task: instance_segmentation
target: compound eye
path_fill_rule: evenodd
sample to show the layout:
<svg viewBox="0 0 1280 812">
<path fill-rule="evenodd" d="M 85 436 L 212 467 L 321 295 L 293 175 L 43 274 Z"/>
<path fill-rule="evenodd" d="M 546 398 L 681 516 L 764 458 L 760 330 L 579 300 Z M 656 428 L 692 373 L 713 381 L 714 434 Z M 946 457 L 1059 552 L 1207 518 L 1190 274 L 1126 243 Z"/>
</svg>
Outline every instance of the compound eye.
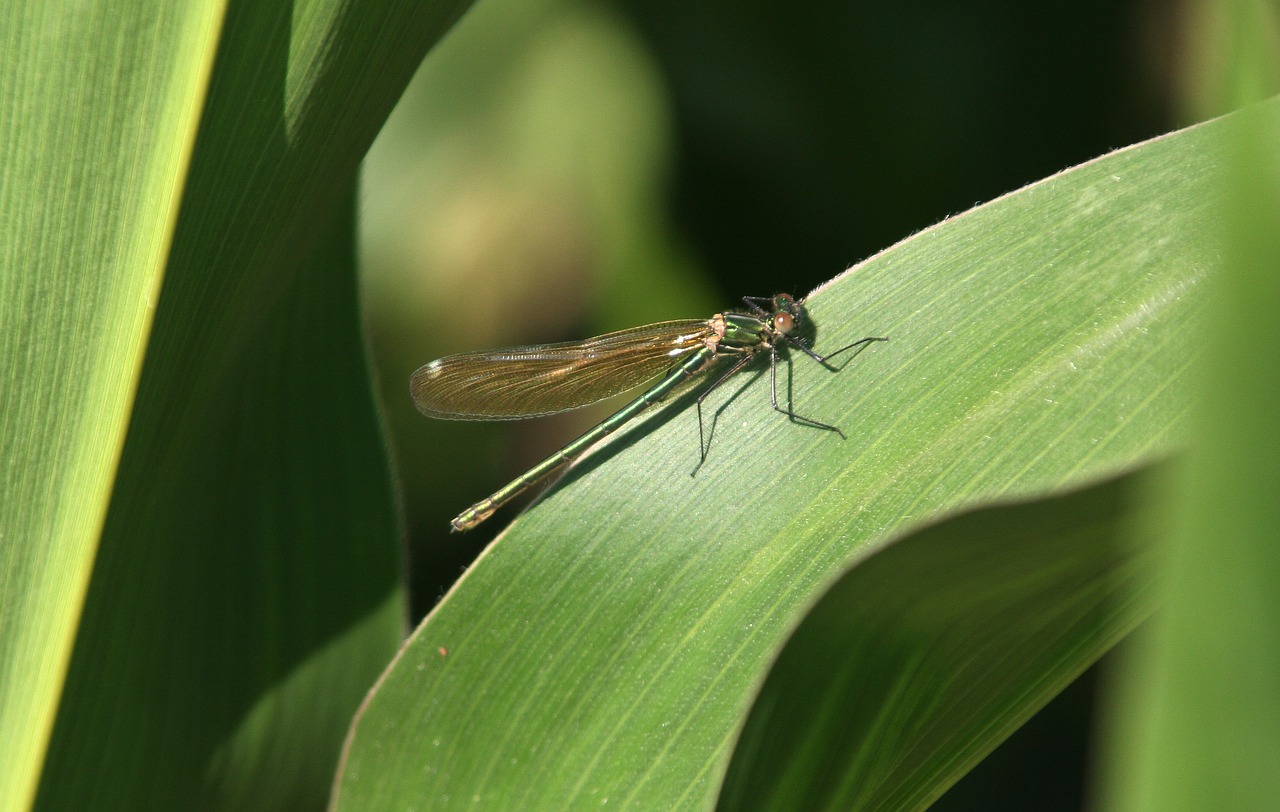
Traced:
<svg viewBox="0 0 1280 812">
<path fill-rule="evenodd" d="M 774 326 L 777 331 L 785 335 L 791 333 L 795 327 L 795 319 L 793 315 L 787 312 L 780 312 L 775 315 L 774 320 Z"/>
</svg>

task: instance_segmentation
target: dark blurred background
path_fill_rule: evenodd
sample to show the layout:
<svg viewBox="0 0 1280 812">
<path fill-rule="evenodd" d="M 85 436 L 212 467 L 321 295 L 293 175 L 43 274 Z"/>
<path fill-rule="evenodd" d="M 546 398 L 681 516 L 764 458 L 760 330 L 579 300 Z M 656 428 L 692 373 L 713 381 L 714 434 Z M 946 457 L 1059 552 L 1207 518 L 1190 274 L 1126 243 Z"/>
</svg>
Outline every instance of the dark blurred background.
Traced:
<svg viewBox="0 0 1280 812">
<path fill-rule="evenodd" d="M 749 294 L 805 293 L 850 265 L 940 220 L 1078 163 L 1177 127 L 1187 90 L 1185 33 L 1195 28 L 1190 4 L 1152 0 L 1089 0 L 1042 4 L 997 0 L 781 4 L 751 0 L 480 0 L 424 64 L 367 160 L 362 193 L 364 303 L 403 499 L 414 621 L 426 613 L 515 511 L 507 510 L 468 535 L 449 535 L 448 520 L 596 422 L 609 408 L 520 423 L 445 423 L 420 417 L 410 403 L 406 383 L 414 368 L 446 353 L 514 344 L 565 340 L 657 320 L 709 316 Z M 937 809 L 1080 809 L 1095 677 L 1086 675 L 938 803 Z M 875 313 L 866 313 L 865 332 L 876 333 Z"/>
</svg>

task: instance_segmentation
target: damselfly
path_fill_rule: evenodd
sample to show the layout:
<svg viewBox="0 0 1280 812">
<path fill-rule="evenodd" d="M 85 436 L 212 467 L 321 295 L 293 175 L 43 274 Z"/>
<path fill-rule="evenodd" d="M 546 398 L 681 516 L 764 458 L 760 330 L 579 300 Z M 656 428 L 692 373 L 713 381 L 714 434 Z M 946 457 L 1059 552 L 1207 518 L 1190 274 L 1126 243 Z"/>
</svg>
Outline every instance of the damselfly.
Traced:
<svg viewBox="0 0 1280 812">
<path fill-rule="evenodd" d="M 806 417 L 778 404 L 777 361 L 780 348 L 789 345 L 836 372 L 827 362 L 841 353 L 886 338 L 869 336 L 826 355 L 818 355 L 801 337 L 808 323 L 804 304 L 786 293 L 770 297 L 744 297 L 747 311 L 728 311 L 704 320 L 675 320 L 637 327 L 579 341 L 472 352 L 445 357 L 422 366 L 411 377 L 410 390 L 417 409 L 430 417 L 465 420 L 510 420 L 548 415 L 581 407 L 636 387 L 663 373 L 650 388 L 602 422 L 495 493 L 468 508 L 451 522 L 454 531 L 470 530 L 493 514 L 498 508 L 584 453 L 589 447 L 681 387 L 686 381 L 719 369 L 721 374 L 696 399 L 699 421 L 700 463 L 706 459 L 707 447 L 702 418 L 702 403 L 710 393 L 764 352 L 770 357 L 772 408 L 797 422 L 845 436 L 838 427 Z"/>
</svg>

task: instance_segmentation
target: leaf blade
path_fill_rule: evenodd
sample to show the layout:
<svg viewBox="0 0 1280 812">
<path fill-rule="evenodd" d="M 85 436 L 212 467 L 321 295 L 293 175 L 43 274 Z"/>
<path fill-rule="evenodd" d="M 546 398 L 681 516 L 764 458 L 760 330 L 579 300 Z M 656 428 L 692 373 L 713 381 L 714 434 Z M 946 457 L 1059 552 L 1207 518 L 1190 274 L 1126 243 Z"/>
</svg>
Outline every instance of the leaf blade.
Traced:
<svg viewBox="0 0 1280 812">
<path fill-rule="evenodd" d="M 582 464 L 482 557 L 412 638 L 353 727 L 336 801 L 355 808 L 466 797 L 478 807 L 592 806 L 605 802 L 651 808 L 711 805 L 756 685 L 790 630 L 839 573 L 886 539 L 946 511 L 995 499 L 1032 498 L 1111 476 L 1165 455 L 1176 447 L 1186 420 L 1188 350 L 1180 341 L 1199 317 L 1201 281 L 1213 266 L 1212 215 L 1215 124 L 1122 150 L 987 204 L 894 246 L 816 292 L 807 301 L 820 351 L 869 334 L 890 336 L 836 375 L 798 359 L 780 383 L 800 413 L 842 426 L 847 442 L 793 425 L 768 409 L 767 381 L 707 402 L 721 417 L 709 459 L 692 482 L 687 475 L 697 457 L 692 417 L 673 409 L 647 421 Z"/>
<path fill-rule="evenodd" d="M 8 550 L 0 577 L 0 659 L 9 664 L 0 680 L 0 771 L 4 806 L 29 804 L 50 733 L 128 419 L 181 188 L 221 19 L 220 3 L 189 3 L 155 12 L 120 3 L 67 10 L 35 3 L 6 14 L 0 37 L 8 44 L 0 58 L 0 95 L 14 103 L 4 118 L 11 123 L 0 147 L 0 244 L 6 246 L 0 269 L 0 375 L 10 386 L 0 410 L 0 479 L 5 483 L 0 533 Z M 116 47 L 130 37 L 137 48 Z"/>
</svg>

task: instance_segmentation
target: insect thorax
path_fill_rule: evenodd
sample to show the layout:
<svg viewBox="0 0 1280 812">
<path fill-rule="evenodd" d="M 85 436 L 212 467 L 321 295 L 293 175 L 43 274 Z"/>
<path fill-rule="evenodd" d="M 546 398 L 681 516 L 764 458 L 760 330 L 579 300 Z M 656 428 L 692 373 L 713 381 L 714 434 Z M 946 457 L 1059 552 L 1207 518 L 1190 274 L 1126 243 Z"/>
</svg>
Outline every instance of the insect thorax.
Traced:
<svg viewBox="0 0 1280 812">
<path fill-rule="evenodd" d="M 723 349 L 747 349 L 754 350 L 771 345 L 771 332 L 767 323 L 753 315 L 745 314 L 730 313 L 722 315 L 723 333 L 719 343 Z"/>
</svg>

